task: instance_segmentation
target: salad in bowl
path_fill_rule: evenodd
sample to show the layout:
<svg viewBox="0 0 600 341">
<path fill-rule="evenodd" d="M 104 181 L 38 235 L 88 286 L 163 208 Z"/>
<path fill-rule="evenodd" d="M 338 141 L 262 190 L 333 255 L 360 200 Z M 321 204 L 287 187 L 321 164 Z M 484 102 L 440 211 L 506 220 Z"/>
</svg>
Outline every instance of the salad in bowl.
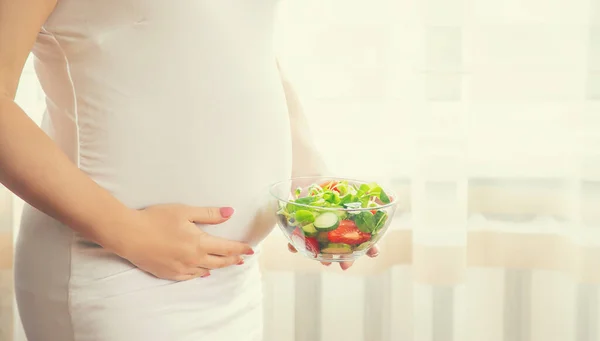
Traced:
<svg viewBox="0 0 600 341">
<path fill-rule="evenodd" d="M 312 259 L 325 262 L 336 262 L 355 260 L 363 255 L 385 235 L 395 212 L 397 205 L 396 196 L 389 190 L 376 183 L 341 178 L 303 177 L 282 181 L 272 185 L 270 191 L 277 201 L 277 224 L 285 235 L 292 246 L 300 253 Z"/>
</svg>

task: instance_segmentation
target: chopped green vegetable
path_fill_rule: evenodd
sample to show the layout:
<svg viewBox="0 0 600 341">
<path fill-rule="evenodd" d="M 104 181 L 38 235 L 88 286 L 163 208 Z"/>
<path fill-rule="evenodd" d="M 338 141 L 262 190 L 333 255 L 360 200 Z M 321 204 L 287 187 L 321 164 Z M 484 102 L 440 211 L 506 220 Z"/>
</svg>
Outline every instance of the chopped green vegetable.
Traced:
<svg viewBox="0 0 600 341">
<path fill-rule="evenodd" d="M 387 220 L 388 216 L 386 212 L 380 210 L 375 213 L 374 218 L 375 225 L 374 226 L 374 230 L 378 230 L 382 228 L 385 224 Z"/>
<path fill-rule="evenodd" d="M 366 233 L 370 233 L 374 230 L 375 226 L 375 221 L 374 216 L 371 212 L 367 211 L 362 211 L 354 217 L 354 220 L 359 230 Z"/>
<path fill-rule="evenodd" d="M 390 202 L 390 198 L 387 195 L 382 189 L 379 197 L 382 203 L 387 204 L 391 203 Z"/>
<path fill-rule="evenodd" d="M 297 221 L 301 224 L 309 224 L 314 222 L 315 218 L 314 214 L 310 211 L 306 210 L 302 209 L 304 210 L 300 210 L 296 211 L 294 215 L 296 220 Z"/>
</svg>

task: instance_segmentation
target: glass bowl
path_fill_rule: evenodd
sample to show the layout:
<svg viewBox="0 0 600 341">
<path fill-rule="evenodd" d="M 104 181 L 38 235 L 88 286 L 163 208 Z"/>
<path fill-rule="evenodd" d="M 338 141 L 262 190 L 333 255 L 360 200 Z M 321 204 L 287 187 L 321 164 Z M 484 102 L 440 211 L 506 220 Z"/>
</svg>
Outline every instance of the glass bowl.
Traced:
<svg viewBox="0 0 600 341">
<path fill-rule="evenodd" d="M 397 207 L 397 196 L 388 189 L 373 182 L 331 177 L 299 177 L 277 182 L 270 187 L 270 193 L 275 199 L 277 224 L 289 242 L 301 254 L 316 261 L 337 262 L 354 260 L 362 256 L 386 234 Z"/>
</svg>

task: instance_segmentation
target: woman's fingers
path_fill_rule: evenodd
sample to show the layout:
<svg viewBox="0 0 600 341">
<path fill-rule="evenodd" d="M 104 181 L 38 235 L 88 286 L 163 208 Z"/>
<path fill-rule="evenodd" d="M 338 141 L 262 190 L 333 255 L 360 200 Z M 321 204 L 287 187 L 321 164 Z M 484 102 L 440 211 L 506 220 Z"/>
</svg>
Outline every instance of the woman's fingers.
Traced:
<svg viewBox="0 0 600 341">
<path fill-rule="evenodd" d="M 173 278 L 176 281 L 185 281 L 197 278 L 202 278 L 210 276 L 210 272 L 208 269 L 204 268 L 196 268 L 193 270 L 189 272 L 191 273 L 180 275 L 178 275 Z"/>
<path fill-rule="evenodd" d="M 229 266 L 245 264 L 242 256 L 228 256 L 206 255 L 196 262 L 187 264 L 188 270 L 184 271 L 178 275 L 174 276 L 173 280 L 180 281 L 185 281 L 200 277 L 205 277 L 210 276 L 210 271 L 216 269 L 224 268 Z"/>
<path fill-rule="evenodd" d="M 329 266 L 333 263 L 326 261 L 321 261 L 321 265 L 322 264 L 326 266 Z M 321 256 L 326 259 L 330 259 L 333 258 L 333 255 L 329 255 L 325 254 L 326 255 Z"/>
<path fill-rule="evenodd" d="M 210 276 L 210 270 L 205 268 L 198 268 L 197 273 L 196 271 L 194 275 L 197 277 L 201 277 L 202 278 Z"/>
<path fill-rule="evenodd" d="M 209 224 L 213 225 L 220 224 L 228 220 L 234 213 L 234 209 L 230 207 L 204 207 L 182 206 L 189 221 L 194 223 L 203 224 Z"/>
<path fill-rule="evenodd" d="M 202 239 L 199 244 L 200 250 L 212 255 L 227 256 L 251 255 L 255 253 L 254 252 L 249 244 L 240 242 L 226 239 L 210 235 L 206 233 L 202 233 L 201 237 Z"/>
<path fill-rule="evenodd" d="M 355 261 L 343 261 L 345 262 L 340 262 L 340 265 L 341 269 L 345 271 L 346 270 L 352 266 L 354 262 Z"/>
<path fill-rule="evenodd" d="M 200 263 L 201 263 L 201 267 L 210 269 L 214 269 L 223 268 L 234 265 L 240 265 L 244 263 L 243 258 L 239 256 L 224 256 L 212 255 L 208 255 L 202 259 Z"/>
<path fill-rule="evenodd" d="M 373 258 L 378 256 L 380 251 L 378 246 L 376 245 L 372 247 L 367 251 L 367 256 Z"/>
</svg>

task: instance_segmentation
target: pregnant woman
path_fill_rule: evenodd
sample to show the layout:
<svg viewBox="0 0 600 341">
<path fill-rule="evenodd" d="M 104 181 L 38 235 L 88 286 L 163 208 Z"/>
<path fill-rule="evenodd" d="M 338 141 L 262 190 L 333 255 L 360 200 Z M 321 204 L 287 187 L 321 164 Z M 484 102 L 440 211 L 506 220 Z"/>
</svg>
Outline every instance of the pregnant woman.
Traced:
<svg viewBox="0 0 600 341">
<path fill-rule="evenodd" d="M 26 201 L 16 252 L 16 292 L 20 314 L 29 341 L 206 341 L 262 340 L 261 284 L 257 260 L 261 242 L 273 226 L 267 193 L 268 184 L 295 175 L 317 174 L 323 169 L 307 133 L 308 129 L 293 91 L 281 76 L 272 47 L 272 28 L 277 0 L 0 0 L 0 182 Z M 31 51 L 35 56 L 36 71 L 46 96 L 47 109 L 41 130 L 13 101 L 24 62 Z"/>
</svg>

